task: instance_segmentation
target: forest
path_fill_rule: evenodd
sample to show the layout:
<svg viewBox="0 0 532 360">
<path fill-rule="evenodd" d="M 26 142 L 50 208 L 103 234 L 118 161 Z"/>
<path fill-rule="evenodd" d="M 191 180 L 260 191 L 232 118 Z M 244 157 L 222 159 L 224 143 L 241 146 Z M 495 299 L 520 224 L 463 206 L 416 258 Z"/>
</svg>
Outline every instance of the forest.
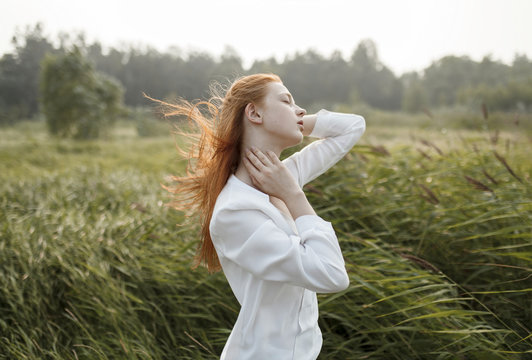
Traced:
<svg viewBox="0 0 532 360">
<path fill-rule="evenodd" d="M 56 39 L 46 37 L 41 23 L 13 34 L 13 51 L 2 55 L 0 62 L 0 124 L 11 124 L 20 120 L 33 118 L 39 114 L 39 83 L 41 64 L 46 54 L 62 54 L 76 47 L 98 70 L 119 83 L 123 88 L 124 103 L 129 109 L 149 105 L 143 93 L 159 99 L 180 97 L 190 100 L 207 98 L 209 85 L 213 81 L 227 83 L 238 76 L 260 72 L 272 72 L 280 75 L 301 106 L 313 110 L 323 106 L 348 105 L 362 105 L 374 109 L 412 113 L 429 112 L 443 108 L 478 109 L 484 104 L 488 110 L 523 113 L 532 111 L 532 61 L 525 55 L 516 54 L 512 64 L 507 65 L 486 55 L 481 61 L 475 61 L 466 56 L 445 56 L 420 71 L 396 75 L 380 61 L 376 44 L 370 39 L 362 40 L 346 60 L 338 50 L 327 57 L 312 49 L 287 55 L 281 63 L 274 58 L 256 60 L 246 70 L 240 55 L 228 45 L 223 54 L 217 58 L 206 52 L 185 53 L 176 47 L 162 53 L 148 46 L 127 45 L 104 49 L 99 42 L 87 43 L 84 34 L 59 34 Z"/>
</svg>

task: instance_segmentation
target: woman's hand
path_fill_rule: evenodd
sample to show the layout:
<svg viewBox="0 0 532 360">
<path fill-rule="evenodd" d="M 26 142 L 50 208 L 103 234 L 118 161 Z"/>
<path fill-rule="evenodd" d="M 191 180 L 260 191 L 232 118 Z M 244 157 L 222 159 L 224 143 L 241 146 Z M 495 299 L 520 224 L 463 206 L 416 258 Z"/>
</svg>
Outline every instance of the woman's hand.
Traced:
<svg viewBox="0 0 532 360">
<path fill-rule="evenodd" d="M 287 167 L 279 160 L 274 152 L 270 151 L 263 152 L 253 147 L 247 151 L 244 160 L 244 164 L 253 184 L 261 191 L 269 195 L 276 197 L 285 201 L 296 195 L 302 191 Z"/>
<path fill-rule="evenodd" d="M 246 155 L 243 160 L 245 166 L 253 184 L 261 191 L 271 196 L 281 199 L 285 204 L 294 220 L 303 215 L 316 215 L 316 214 L 305 195 L 288 169 L 277 157 L 275 153 L 271 151 L 264 153 L 258 149 L 252 148 L 251 150 L 247 150 Z"/>
<path fill-rule="evenodd" d="M 302 132 L 304 136 L 309 136 L 312 132 L 315 126 L 316 121 L 317 119 L 317 115 L 315 114 L 311 114 L 313 115 L 304 115 L 302 121 L 303 119 L 303 124 L 304 128 L 303 132 Z"/>
</svg>

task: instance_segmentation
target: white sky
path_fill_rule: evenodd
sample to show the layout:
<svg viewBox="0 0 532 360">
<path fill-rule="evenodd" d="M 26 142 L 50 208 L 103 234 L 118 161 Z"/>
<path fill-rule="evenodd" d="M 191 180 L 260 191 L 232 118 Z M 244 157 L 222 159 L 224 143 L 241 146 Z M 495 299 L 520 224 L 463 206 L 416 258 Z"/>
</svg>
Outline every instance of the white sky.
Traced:
<svg viewBox="0 0 532 360">
<path fill-rule="evenodd" d="M 93 0 L 89 1 L 67 0 L 0 0 L 0 55 L 13 50 L 10 41 L 16 29 L 42 21 L 46 36 L 55 40 L 59 32 L 85 32 L 88 42 L 98 40 L 105 46 L 119 47 L 124 44 L 151 45 L 162 52 L 175 45 L 184 51 L 201 50 L 218 57 L 227 45 L 232 46 L 243 59 L 246 68 L 256 59 L 264 59 L 273 56 L 282 61 L 285 55 L 312 48 L 327 57 L 334 50 L 340 50 L 347 60 L 362 38 L 371 38 L 377 45 L 380 60 L 397 74 L 412 70 L 421 70 L 445 55 L 467 55 L 478 61 L 490 53 L 495 60 L 511 63 L 516 52 L 532 58 L 532 1 L 524 0 L 327 0 L 172 0 Z"/>
</svg>

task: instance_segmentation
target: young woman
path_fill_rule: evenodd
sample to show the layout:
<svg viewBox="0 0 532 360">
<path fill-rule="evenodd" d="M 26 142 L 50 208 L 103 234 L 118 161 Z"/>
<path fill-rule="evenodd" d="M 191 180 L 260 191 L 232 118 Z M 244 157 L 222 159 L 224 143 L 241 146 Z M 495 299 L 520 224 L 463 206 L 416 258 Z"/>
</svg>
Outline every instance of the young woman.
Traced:
<svg viewBox="0 0 532 360">
<path fill-rule="evenodd" d="M 238 317 L 221 355 L 221 359 L 316 359 L 322 346 L 322 336 L 318 324 L 318 307 L 316 293 L 340 292 L 348 287 L 349 279 L 335 232 L 330 223 L 317 216 L 302 190 L 304 185 L 323 173 L 342 158 L 359 139 L 365 130 L 365 119 L 357 115 L 336 113 L 323 110 L 313 115 L 306 115 L 305 110 L 296 105 L 292 96 L 278 76 L 271 74 L 256 74 L 237 79 L 221 99 L 221 105 L 216 106 L 212 101 L 193 105 L 185 101 L 172 105 L 170 115 L 179 114 L 186 115 L 201 127 L 202 133 L 194 138 L 197 142 L 193 152 L 186 155 L 195 160 L 189 163 L 187 176 L 174 178 L 176 186 L 169 189 L 177 195 L 175 205 L 179 209 L 191 209 L 202 218 L 202 239 L 196 260 L 196 266 L 204 261 L 211 272 L 222 269 L 241 307 Z M 320 138 L 283 161 L 278 158 L 284 149 L 299 144 L 305 136 Z M 202 104 L 210 110 L 210 117 L 197 108 Z"/>
</svg>

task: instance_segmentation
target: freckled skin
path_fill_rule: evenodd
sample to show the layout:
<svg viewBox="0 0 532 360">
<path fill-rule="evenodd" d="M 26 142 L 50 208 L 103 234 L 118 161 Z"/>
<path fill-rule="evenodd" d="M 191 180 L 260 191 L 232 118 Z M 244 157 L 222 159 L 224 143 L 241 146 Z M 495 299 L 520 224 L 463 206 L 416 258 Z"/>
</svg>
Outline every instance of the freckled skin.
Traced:
<svg viewBox="0 0 532 360">
<path fill-rule="evenodd" d="M 288 89 L 281 83 L 274 82 L 269 84 L 269 91 L 263 102 L 263 130 L 269 134 L 271 141 L 275 143 L 280 147 L 284 149 L 299 144 L 303 138 L 302 128 L 298 123 L 307 112 L 303 109 L 296 105 Z"/>
</svg>

